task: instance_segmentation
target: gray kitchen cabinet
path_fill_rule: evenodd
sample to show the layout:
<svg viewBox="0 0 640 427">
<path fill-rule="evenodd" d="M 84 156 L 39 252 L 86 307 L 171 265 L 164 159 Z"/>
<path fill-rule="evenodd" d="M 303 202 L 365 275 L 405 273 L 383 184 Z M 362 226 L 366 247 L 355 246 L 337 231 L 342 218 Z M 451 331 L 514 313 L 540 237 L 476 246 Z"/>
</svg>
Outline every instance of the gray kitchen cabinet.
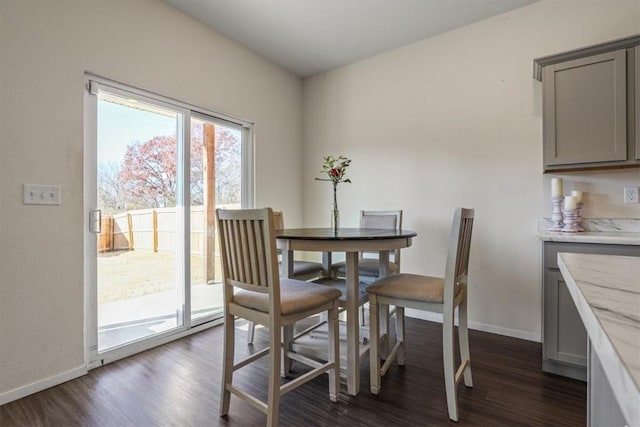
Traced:
<svg viewBox="0 0 640 427">
<path fill-rule="evenodd" d="M 627 160 L 626 50 L 615 51 L 551 65 L 543 69 L 543 102 L 544 158 L 546 167 Z"/>
<path fill-rule="evenodd" d="M 635 63 L 635 69 L 634 90 L 635 94 L 634 99 L 634 108 L 635 112 L 634 117 L 635 125 L 634 129 L 635 137 L 635 159 L 640 161 L 640 46 L 636 46 L 634 49 Z"/>
<path fill-rule="evenodd" d="M 640 127 L 636 83 L 640 84 L 639 69 L 640 35 L 628 38 L 534 60 L 534 77 L 542 81 L 543 113 L 543 159 L 545 172 L 640 166 L 640 142 L 635 128 Z"/>
<path fill-rule="evenodd" d="M 546 310 L 546 320 L 545 349 L 547 359 L 549 359 L 568 364 L 583 367 L 587 367 L 587 335 L 576 308 L 560 272 L 550 269 L 545 272 L 546 292 L 545 296 Z M 585 380 L 587 378 L 579 378 Z"/>
<path fill-rule="evenodd" d="M 571 297 L 557 265 L 557 254 L 561 252 L 584 253 L 611 255 L 640 256 L 640 246 L 634 245 L 627 245 L 557 242 L 543 242 L 543 292 L 542 333 L 543 371 L 576 379 L 586 381 L 587 375 L 587 336 L 583 323 Z"/>
</svg>

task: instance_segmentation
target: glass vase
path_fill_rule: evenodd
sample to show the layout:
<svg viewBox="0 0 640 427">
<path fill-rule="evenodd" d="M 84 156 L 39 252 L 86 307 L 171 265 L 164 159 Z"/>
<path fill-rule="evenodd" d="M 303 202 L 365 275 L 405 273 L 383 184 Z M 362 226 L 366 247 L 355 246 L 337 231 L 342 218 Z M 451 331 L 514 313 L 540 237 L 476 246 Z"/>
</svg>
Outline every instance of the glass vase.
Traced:
<svg viewBox="0 0 640 427">
<path fill-rule="evenodd" d="M 337 231 L 340 227 L 340 213 L 338 209 L 336 208 L 332 208 L 330 214 L 331 212 L 331 229 L 335 232 L 333 233 L 337 233 Z"/>
</svg>

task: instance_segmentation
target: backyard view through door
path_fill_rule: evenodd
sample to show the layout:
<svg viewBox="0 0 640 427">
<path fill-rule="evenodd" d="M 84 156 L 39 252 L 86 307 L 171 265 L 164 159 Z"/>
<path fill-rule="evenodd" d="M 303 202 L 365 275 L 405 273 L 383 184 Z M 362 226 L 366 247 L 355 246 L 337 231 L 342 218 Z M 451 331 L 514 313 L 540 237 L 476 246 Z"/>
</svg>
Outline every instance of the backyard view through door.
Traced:
<svg viewBox="0 0 640 427">
<path fill-rule="evenodd" d="M 117 92 L 99 91 L 97 101 L 97 206 L 100 211 L 100 226 L 97 238 L 97 353 L 103 352 L 208 321 L 220 314 L 222 303 L 218 249 L 215 228 L 215 207 L 241 207 L 241 148 L 242 130 L 211 117 Z"/>
<path fill-rule="evenodd" d="M 190 235 L 190 261 L 191 311 L 192 322 L 196 323 L 222 311 L 221 269 L 215 221 L 215 208 L 241 208 L 242 168 L 241 131 L 215 122 L 212 118 L 202 115 L 192 114 L 190 129 L 191 136 L 190 165 L 191 194 Z"/>
</svg>

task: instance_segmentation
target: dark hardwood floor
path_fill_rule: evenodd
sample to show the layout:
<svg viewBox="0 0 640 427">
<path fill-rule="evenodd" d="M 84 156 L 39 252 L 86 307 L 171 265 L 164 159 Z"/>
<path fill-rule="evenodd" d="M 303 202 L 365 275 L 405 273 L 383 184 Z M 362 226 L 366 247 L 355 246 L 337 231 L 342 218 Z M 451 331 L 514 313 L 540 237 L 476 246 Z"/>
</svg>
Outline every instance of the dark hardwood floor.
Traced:
<svg viewBox="0 0 640 427">
<path fill-rule="evenodd" d="M 219 418 L 218 412 L 221 358 L 222 328 L 217 327 L 91 371 L 87 375 L 0 407 L 0 426 L 261 426 L 266 422 L 263 414 L 233 397 L 229 417 Z M 361 392 L 357 397 L 347 396 L 345 385 L 338 403 L 329 401 L 327 376 L 322 376 L 282 397 L 280 423 L 284 426 L 423 426 L 456 425 L 448 420 L 442 368 L 441 324 L 407 318 L 407 346 L 406 367 L 392 366 L 383 380 L 381 393 L 376 397 L 369 392 L 368 363 L 363 364 Z M 586 383 L 543 374 L 541 370 L 541 344 L 475 331 L 470 331 L 474 389 L 459 386 L 460 426 L 586 426 Z M 266 399 L 266 357 L 236 373 L 235 382 Z M 237 333 L 237 349 L 248 349 L 244 333 Z M 265 331 L 256 331 L 256 349 L 264 342 Z M 294 376 L 303 372 L 294 366 Z"/>
</svg>

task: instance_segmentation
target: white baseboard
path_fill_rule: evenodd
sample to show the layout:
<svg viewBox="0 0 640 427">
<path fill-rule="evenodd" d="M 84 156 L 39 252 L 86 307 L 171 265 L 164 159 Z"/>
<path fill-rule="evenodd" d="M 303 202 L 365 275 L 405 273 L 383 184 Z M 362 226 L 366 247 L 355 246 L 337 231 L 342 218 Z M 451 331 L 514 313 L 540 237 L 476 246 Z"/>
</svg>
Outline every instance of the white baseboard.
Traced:
<svg viewBox="0 0 640 427">
<path fill-rule="evenodd" d="M 541 335 L 519 330 L 511 329 L 493 325 L 470 321 L 469 326 L 470 329 L 516 338 L 537 342 L 541 342 Z M 442 323 L 442 314 L 410 309 L 406 309 L 405 312 L 406 316 L 419 319 L 441 323 Z"/>
<path fill-rule="evenodd" d="M 100 360 L 90 361 L 85 365 L 76 368 L 26 385 L 15 389 L 0 393 L 0 406 L 13 401 L 41 391 L 87 374 L 89 368 L 93 369 L 103 365 L 132 355 L 151 348 L 149 346 L 142 348 L 131 346 L 127 346 L 124 351 L 120 349 L 111 352 Z M 185 331 L 168 335 L 154 341 L 152 347 L 158 346 L 185 336 L 190 335 L 217 325 L 222 324 L 222 319 L 216 319 L 216 320 L 199 325 Z"/>
<path fill-rule="evenodd" d="M 87 374 L 87 367 L 83 365 L 76 368 L 26 385 L 6 392 L 0 393 L 0 406 L 13 401 L 32 394 L 60 384 Z"/>
</svg>

